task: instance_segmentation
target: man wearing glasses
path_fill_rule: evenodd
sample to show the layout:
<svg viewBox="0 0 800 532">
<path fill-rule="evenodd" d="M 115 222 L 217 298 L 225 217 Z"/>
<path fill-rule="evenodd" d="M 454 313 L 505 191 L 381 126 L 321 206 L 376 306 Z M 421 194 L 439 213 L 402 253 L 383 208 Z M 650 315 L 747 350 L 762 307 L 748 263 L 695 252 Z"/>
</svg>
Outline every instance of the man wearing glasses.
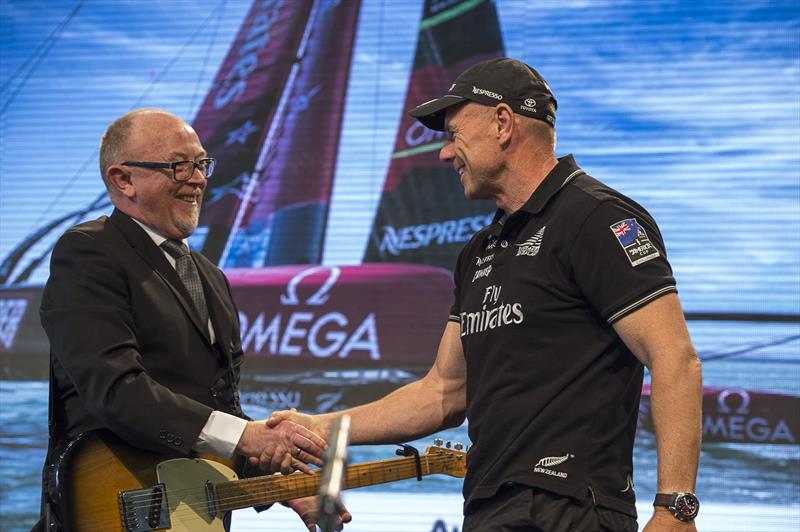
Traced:
<svg viewBox="0 0 800 532">
<path fill-rule="evenodd" d="M 193 128 L 175 116 L 159 109 L 139 109 L 123 116 L 108 126 L 100 145 L 100 168 L 114 212 L 66 231 L 53 249 L 50 274 L 41 305 L 41 321 L 50 341 L 52 372 L 51 452 L 57 451 L 78 434 L 89 431 L 106 431 L 133 447 L 166 455 L 189 455 L 198 451 L 228 458 L 235 454 L 258 458 L 264 469 L 288 473 L 296 469 L 309 471 L 307 463 L 320 465 L 325 440 L 296 423 L 269 429 L 263 421 L 244 420 L 237 392 L 239 369 L 243 359 L 237 311 L 225 276 L 208 259 L 189 251 L 185 241 L 196 228 L 207 179 L 212 177 L 215 161 L 208 156 Z M 314 519 L 309 500 L 291 503 L 308 526 Z"/>
</svg>

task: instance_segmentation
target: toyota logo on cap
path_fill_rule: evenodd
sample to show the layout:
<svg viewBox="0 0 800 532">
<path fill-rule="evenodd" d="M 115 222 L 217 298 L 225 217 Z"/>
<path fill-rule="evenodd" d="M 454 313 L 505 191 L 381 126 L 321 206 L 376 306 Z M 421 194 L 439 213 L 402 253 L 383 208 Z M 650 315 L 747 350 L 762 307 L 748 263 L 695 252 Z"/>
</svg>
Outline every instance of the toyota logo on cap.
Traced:
<svg viewBox="0 0 800 532">
<path fill-rule="evenodd" d="M 536 103 L 536 101 L 535 100 L 531 98 L 528 98 L 524 100 L 525 107 L 526 106 L 531 107 L 535 107 Z"/>
</svg>

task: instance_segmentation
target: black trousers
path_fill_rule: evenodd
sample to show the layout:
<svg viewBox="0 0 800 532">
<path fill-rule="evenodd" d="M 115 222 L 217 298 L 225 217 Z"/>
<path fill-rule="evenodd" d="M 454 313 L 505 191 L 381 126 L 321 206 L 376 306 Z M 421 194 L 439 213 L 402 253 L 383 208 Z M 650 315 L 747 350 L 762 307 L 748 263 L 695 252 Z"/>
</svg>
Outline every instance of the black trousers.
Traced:
<svg viewBox="0 0 800 532">
<path fill-rule="evenodd" d="M 638 524 L 634 517 L 611 509 L 595 505 L 589 490 L 582 501 L 540 489 L 522 485 L 515 484 L 502 488 L 493 498 L 474 502 L 465 516 L 461 532 L 637 532 Z"/>
</svg>

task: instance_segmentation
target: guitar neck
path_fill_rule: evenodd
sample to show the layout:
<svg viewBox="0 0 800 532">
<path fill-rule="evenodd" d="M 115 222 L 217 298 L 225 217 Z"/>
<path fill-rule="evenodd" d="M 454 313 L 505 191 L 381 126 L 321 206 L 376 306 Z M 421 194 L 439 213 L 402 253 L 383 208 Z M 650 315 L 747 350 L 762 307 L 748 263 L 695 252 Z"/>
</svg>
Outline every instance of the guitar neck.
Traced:
<svg viewBox="0 0 800 532">
<path fill-rule="evenodd" d="M 318 494 L 321 481 L 321 471 L 317 470 L 312 476 L 297 472 L 288 476 L 278 475 L 271 475 L 219 483 L 215 486 L 217 498 L 217 509 L 221 512 L 284 501 Z M 343 489 L 349 489 L 397 481 L 417 477 L 416 459 L 412 456 L 402 458 L 355 464 L 347 467 Z M 423 476 L 432 474 L 428 456 L 420 456 L 420 471 Z"/>
</svg>

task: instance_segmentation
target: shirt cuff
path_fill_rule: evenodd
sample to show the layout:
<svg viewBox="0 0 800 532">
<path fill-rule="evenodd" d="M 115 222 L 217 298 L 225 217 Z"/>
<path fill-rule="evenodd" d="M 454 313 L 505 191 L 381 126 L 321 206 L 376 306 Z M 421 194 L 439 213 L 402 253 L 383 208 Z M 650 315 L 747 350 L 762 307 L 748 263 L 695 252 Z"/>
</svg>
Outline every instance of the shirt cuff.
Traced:
<svg viewBox="0 0 800 532">
<path fill-rule="evenodd" d="M 195 451 L 205 453 L 216 455 L 226 459 L 232 456 L 247 424 L 247 420 L 219 411 L 214 410 L 210 415 L 206 423 L 200 433 L 197 441 L 193 447 Z"/>
</svg>

